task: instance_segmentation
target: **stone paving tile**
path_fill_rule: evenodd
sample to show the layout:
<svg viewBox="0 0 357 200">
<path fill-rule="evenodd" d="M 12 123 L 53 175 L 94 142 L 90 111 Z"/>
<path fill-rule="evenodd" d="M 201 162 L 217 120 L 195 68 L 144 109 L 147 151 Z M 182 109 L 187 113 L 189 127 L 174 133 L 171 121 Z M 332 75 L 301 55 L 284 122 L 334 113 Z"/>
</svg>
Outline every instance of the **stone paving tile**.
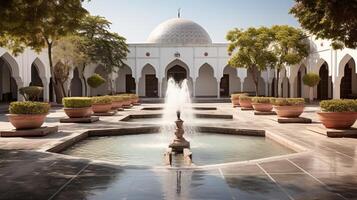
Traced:
<svg viewBox="0 0 357 200">
<path fill-rule="evenodd" d="M 335 193 L 331 192 L 322 184 L 317 181 L 313 178 L 306 174 L 271 174 L 272 178 L 294 199 L 309 200 L 314 200 L 318 199 L 325 200 L 333 200 L 344 199 L 343 197 Z"/>
<path fill-rule="evenodd" d="M 273 161 L 261 163 L 259 164 L 266 172 L 270 174 L 275 173 L 304 173 L 304 172 L 287 160 L 276 160 L 278 161 Z"/>
<path fill-rule="evenodd" d="M 322 174 L 321 173 L 317 174 L 311 174 L 326 185 L 331 192 L 333 192 L 338 193 L 342 195 L 347 199 L 357 199 L 357 174 L 343 173 L 326 173 Z"/>
<path fill-rule="evenodd" d="M 225 179 L 231 190 L 236 199 L 245 199 L 254 200 L 267 199 L 282 200 L 289 199 L 289 196 L 275 183 L 266 175 L 237 175 L 235 176 L 225 176 Z"/>
</svg>

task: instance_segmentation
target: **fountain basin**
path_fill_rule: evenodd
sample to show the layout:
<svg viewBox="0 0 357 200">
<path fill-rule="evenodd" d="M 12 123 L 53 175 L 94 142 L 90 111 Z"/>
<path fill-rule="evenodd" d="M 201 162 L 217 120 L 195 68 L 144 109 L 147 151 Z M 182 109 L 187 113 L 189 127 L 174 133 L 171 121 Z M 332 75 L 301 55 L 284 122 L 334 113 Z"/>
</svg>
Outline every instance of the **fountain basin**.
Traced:
<svg viewBox="0 0 357 200">
<path fill-rule="evenodd" d="M 68 155 L 110 162 L 122 165 L 149 166 L 164 166 L 163 156 L 173 138 L 171 134 L 163 134 L 157 131 L 158 127 L 143 127 L 139 131 L 134 128 L 123 130 L 119 129 L 115 130 L 110 130 L 92 131 L 88 133 L 88 137 L 61 152 Z M 264 131 L 258 130 L 246 130 L 222 128 L 223 129 L 208 127 L 197 127 L 198 133 L 194 135 L 188 135 L 184 136 L 191 142 L 191 150 L 193 154 L 193 161 L 195 165 L 210 165 L 251 160 L 283 155 L 294 153 L 294 151 L 280 144 L 272 139 L 264 137 Z M 105 136 L 107 132 L 111 136 Z"/>
</svg>

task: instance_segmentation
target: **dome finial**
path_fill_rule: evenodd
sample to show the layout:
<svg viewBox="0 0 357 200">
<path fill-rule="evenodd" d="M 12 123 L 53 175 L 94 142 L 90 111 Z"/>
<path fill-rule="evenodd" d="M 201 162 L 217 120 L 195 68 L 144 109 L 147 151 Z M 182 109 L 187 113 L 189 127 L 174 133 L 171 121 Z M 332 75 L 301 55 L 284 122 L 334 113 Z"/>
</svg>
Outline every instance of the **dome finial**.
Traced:
<svg viewBox="0 0 357 200">
<path fill-rule="evenodd" d="M 181 8 L 179 8 L 178 11 L 178 18 L 181 18 Z"/>
</svg>

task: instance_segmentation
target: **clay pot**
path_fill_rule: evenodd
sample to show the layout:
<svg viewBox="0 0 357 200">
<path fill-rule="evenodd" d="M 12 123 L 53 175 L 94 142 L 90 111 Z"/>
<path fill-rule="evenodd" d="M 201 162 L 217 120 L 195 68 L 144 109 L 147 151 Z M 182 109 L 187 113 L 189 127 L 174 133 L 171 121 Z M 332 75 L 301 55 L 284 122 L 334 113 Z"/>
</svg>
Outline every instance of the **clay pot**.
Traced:
<svg viewBox="0 0 357 200">
<path fill-rule="evenodd" d="M 292 118 L 297 118 L 303 113 L 304 109 L 304 105 L 294 105 L 290 106 L 274 106 L 274 108 L 276 112 L 279 117 Z"/>
<path fill-rule="evenodd" d="M 92 107 L 85 107 L 83 108 L 64 108 L 64 111 L 66 115 L 70 118 L 81 118 L 90 117 L 92 113 Z"/>
<path fill-rule="evenodd" d="M 131 102 L 132 104 L 131 100 L 127 100 L 123 102 L 123 106 L 131 106 Z"/>
<path fill-rule="evenodd" d="M 253 108 L 257 111 L 262 112 L 271 112 L 273 108 L 272 104 L 268 103 L 252 103 Z"/>
<path fill-rule="evenodd" d="M 326 128 L 337 129 L 349 129 L 355 122 L 357 118 L 357 112 L 317 112 L 318 115 L 320 120 L 322 123 Z"/>
<path fill-rule="evenodd" d="M 16 129 L 33 129 L 40 128 L 44 122 L 46 118 L 47 114 L 9 114 L 7 115 L 10 122 Z"/>
<path fill-rule="evenodd" d="M 239 102 L 239 99 L 231 99 L 232 105 L 234 107 L 239 107 L 240 106 Z"/>
<path fill-rule="evenodd" d="M 244 108 L 253 108 L 252 105 L 252 101 L 250 99 L 248 100 L 249 99 L 243 100 L 240 99 L 239 102 L 240 106 Z"/>
<path fill-rule="evenodd" d="M 123 101 L 113 101 L 112 104 L 112 109 L 115 110 L 121 108 L 123 105 Z"/>
<path fill-rule="evenodd" d="M 110 103 L 108 104 L 93 104 L 92 107 L 94 113 L 108 113 L 110 110 L 111 112 L 112 104 Z"/>
</svg>

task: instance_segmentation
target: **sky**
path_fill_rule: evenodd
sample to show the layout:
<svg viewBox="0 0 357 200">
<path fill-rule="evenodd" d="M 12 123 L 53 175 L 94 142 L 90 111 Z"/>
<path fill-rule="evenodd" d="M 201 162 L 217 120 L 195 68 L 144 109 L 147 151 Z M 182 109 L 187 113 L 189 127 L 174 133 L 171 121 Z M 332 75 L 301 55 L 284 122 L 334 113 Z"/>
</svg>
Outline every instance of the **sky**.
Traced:
<svg viewBox="0 0 357 200">
<path fill-rule="evenodd" d="M 145 42 L 152 30 L 159 24 L 168 19 L 177 17 L 177 10 L 181 7 L 181 17 L 191 20 L 199 24 L 207 30 L 211 37 L 213 42 L 226 42 L 225 37 L 226 33 L 231 29 L 236 28 L 242 28 L 262 26 L 270 26 L 276 24 L 286 24 L 299 27 L 297 20 L 288 12 L 294 3 L 294 0 L 92 0 L 83 6 L 93 15 L 99 15 L 103 16 L 112 22 L 111 30 L 127 38 L 127 43 L 140 43 Z"/>
</svg>

